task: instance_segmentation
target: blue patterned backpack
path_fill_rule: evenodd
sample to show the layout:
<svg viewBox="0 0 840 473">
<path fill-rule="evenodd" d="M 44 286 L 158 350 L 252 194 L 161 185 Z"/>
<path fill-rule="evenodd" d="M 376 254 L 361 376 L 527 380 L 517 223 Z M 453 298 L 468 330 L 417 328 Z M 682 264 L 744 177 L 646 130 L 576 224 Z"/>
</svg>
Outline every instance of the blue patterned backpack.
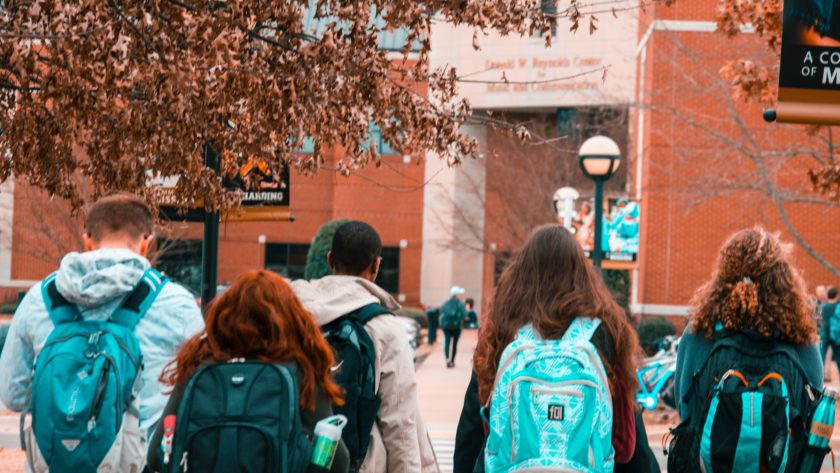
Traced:
<svg viewBox="0 0 840 473">
<path fill-rule="evenodd" d="M 542 340 L 530 324 L 523 327 L 502 355 L 491 399 L 489 420 L 490 430 L 486 448 L 485 467 L 487 473 L 536 471 L 581 472 L 591 473 L 612 472 L 614 467 L 614 453 L 612 442 L 613 409 L 606 372 L 599 355 L 590 340 L 601 321 L 579 317 L 570 326 L 561 340 Z"/>
</svg>

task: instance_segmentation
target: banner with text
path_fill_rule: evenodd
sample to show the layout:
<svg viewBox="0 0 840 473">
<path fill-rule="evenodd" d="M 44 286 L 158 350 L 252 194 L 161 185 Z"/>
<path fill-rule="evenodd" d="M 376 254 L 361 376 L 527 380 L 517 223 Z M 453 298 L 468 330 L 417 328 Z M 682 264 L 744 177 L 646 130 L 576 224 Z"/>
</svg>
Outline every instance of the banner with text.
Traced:
<svg viewBox="0 0 840 473">
<path fill-rule="evenodd" d="M 779 102 L 776 109 L 776 119 L 780 122 L 817 124 L 840 124 L 840 0 L 784 0 L 783 30 L 779 84 Z"/>
</svg>

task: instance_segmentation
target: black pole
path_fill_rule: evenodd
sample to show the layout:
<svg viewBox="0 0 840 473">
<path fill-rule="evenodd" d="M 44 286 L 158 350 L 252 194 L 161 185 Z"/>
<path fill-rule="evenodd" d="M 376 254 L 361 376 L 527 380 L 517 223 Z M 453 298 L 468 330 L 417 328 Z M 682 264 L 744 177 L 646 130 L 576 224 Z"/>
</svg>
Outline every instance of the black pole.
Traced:
<svg viewBox="0 0 840 473">
<path fill-rule="evenodd" d="M 595 178 L 595 196 L 594 200 L 595 212 L 594 219 L 595 223 L 593 244 L 592 259 L 594 267 L 600 270 L 602 258 L 602 246 L 603 212 L 603 178 Z"/>
<path fill-rule="evenodd" d="M 205 210 L 204 217 L 204 230 L 202 250 L 202 287 L 201 296 L 202 308 L 206 308 L 209 303 L 215 298 L 217 286 L 219 235 L 219 214 L 216 212 L 209 212 Z M 218 154 L 209 143 L 205 143 L 204 150 L 205 165 L 211 169 L 218 173 L 220 168 Z"/>
</svg>

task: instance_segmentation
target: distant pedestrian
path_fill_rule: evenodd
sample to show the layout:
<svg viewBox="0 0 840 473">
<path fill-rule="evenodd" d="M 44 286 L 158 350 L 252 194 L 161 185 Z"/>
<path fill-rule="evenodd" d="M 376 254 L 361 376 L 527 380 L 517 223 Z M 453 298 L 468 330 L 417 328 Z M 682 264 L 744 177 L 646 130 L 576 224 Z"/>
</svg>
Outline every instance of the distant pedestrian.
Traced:
<svg viewBox="0 0 840 473">
<path fill-rule="evenodd" d="M 463 324 L 467 316 L 466 308 L 461 299 L 466 290 L 458 286 L 453 286 L 450 291 L 450 298 L 441 306 L 440 313 L 440 324 L 444 334 L 444 351 L 447 367 L 451 368 L 455 366 L 455 361 L 457 353 L 457 346 L 461 333 Z"/>
<path fill-rule="evenodd" d="M 439 469 L 419 407 L 412 349 L 405 337 L 405 328 L 392 314 L 400 306 L 387 292 L 374 283 L 379 270 L 382 243 L 379 234 L 365 222 L 351 221 L 340 226 L 334 235 L 327 261 L 334 275 L 311 281 L 294 281 L 293 288 L 340 355 L 336 380 L 347 392 L 345 406 L 335 406 L 336 412 L 346 415 L 350 420 L 342 435 L 350 451 L 352 472 L 359 467 L 361 473 L 438 473 Z"/>
<path fill-rule="evenodd" d="M 440 308 L 436 307 L 433 307 L 427 310 L 427 318 L 428 342 L 430 346 L 436 343 L 436 338 L 439 325 Z"/>
<path fill-rule="evenodd" d="M 791 264 L 788 248 L 776 236 L 758 227 L 735 234 L 722 246 L 713 278 L 697 292 L 691 305 L 694 309 L 680 343 L 675 376 L 675 385 L 682 424 L 674 430 L 675 438 L 669 453 L 669 471 L 734 471 L 747 465 L 754 471 L 799 472 L 797 462 L 806 440 L 806 427 L 814 393 L 818 394 L 823 384 L 823 365 L 819 353 L 816 325 L 812 315 L 813 307 L 800 274 Z M 695 465 L 686 470 L 683 465 Z"/>
<path fill-rule="evenodd" d="M 185 344 L 175 360 L 164 371 L 162 381 L 175 388 L 150 443 L 148 464 L 151 472 L 168 472 L 180 464 L 180 471 L 239 473 L 265 471 L 282 473 L 325 472 L 311 464 L 312 439 L 318 422 L 333 415 L 331 404 L 342 404 L 342 389 L 330 379 L 334 356 L 314 321 L 284 279 L 269 271 L 250 271 L 239 276 L 228 289 L 214 300 L 207 311 L 207 328 Z M 345 473 L 349 472 L 349 454 L 343 442 L 339 442 L 330 472 Z"/>
<path fill-rule="evenodd" d="M 820 310 L 821 330 L 821 353 L 823 361 L 826 361 L 825 356 L 827 348 L 831 348 L 833 359 L 840 370 L 840 309 L 838 309 L 838 289 L 835 287 L 831 287 L 826 290 L 826 300 L 821 306 Z"/>
<path fill-rule="evenodd" d="M 467 393 L 456 447 L 457 473 L 466 472 L 475 444 L 464 442 L 462 432 L 475 431 L 476 400 L 489 409 L 489 430 L 484 461 L 478 461 L 490 473 L 526 470 L 610 472 L 620 470 L 619 465 L 632 463 L 631 471 L 645 473 L 659 470 L 635 411 L 636 378 L 634 360 L 638 353 L 636 336 L 625 315 L 571 233 L 559 225 L 543 226 L 535 231 L 501 276 L 489 313 L 484 319 L 475 358 L 477 396 Z"/>
<path fill-rule="evenodd" d="M 466 325 L 469 328 L 473 329 L 478 328 L 478 316 L 475 310 L 475 301 L 471 298 L 467 298 L 465 301 L 465 307 L 467 312 Z"/>
<path fill-rule="evenodd" d="M 51 465 L 62 471 L 140 471 L 144 467 L 146 438 L 156 424 L 169 397 L 158 379 L 165 364 L 172 360 L 183 343 L 203 327 L 203 319 L 193 297 L 187 290 L 153 270 L 146 256 L 154 238 L 152 213 L 145 202 L 137 196 L 121 194 L 100 199 L 86 213 L 83 253 L 70 253 L 63 258 L 57 272 L 34 286 L 27 294 L 16 311 L 0 362 L 0 399 L 11 410 L 29 412 L 23 434 L 27 457 L 27 472 L 45 472 Z"/>
</svg>

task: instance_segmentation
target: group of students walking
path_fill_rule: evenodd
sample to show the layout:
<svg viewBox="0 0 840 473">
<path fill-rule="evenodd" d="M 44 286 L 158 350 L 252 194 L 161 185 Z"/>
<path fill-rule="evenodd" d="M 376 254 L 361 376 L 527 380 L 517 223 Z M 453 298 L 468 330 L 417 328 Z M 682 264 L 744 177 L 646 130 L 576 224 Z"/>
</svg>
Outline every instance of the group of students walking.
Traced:
<svg viewBox="0 0 840 473">
<path fill-rule="evenodd" d="M 440 472 L 418 405 L 412 351 L 394 314 L 399 305 L 376 283 L 382 242 L 374 229 L 363 222 L 349 222 L 337 229 L 328 258 L 333 275 L 314 281 L 288 281 L 268 271 L 250 271 L 242 275 L 201 314 L 188 292 L 153 269 L 146 257 L 153 239 L 153 216 L 141 198 L 121 194 L 98 201 L 86 214 L 85 252 L 66 255 L 57 272 L 31 289 L 16 312 L 0 362 L 0 401 L 22 413 L 21 438 L 30 472 L 362 472 L 421 473 Z M 572 235 L 561 226 L 538 228 L 502 274 L 481 331 L 456 437 L 455 472 L 659 472 L 635 398 L 638 343 L 635 331 Z M 809 450 L 806 438 L 823 383 L 816 327 L 802 280 L 777 237 L 759 228 L 738 233 L 723 246 L 712 281 L 698 291 L 679 353 L 676 381 L 682 422 L 673 432 L 668 469 L 675 472 L 796 471 Z M 449 308 L 461 320 L 458 293 Z"/>
</svg>

